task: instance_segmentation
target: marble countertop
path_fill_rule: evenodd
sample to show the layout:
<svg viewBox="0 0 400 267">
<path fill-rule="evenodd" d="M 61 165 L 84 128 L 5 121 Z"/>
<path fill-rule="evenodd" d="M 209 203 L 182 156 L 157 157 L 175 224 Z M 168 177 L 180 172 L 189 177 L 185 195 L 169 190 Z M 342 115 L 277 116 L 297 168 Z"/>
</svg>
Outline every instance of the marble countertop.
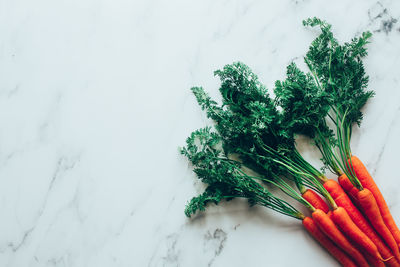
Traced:
<svg viewBox="0 0 400 267">
<path fill-rule="evenodd" d="M 298 221 L 262 208 L 249 208 L 246 202 L 237 200 L 213 208 L 188 220 L 183 212 L 186 202 L 203 188 L 177 149 L 192 130 L 210 124 L 188 89 L 199 84 L 216 97 L 219 82 L 211 73 L 226 64 L 240 60 L 249 65 L 270 89 L 275 80 L 284 78 L 286 64 L 303 56 L 316 32 L 302 28 L 301 20 L 311 16 L 318 16 L 330 22 L 338 39 L 344 42 L 366 29 L 374 33 L 365 62 L 371 87 L 377 94 L 364 108 L 365 118 L 360 129 L 356 129 L 352 141 L 353 152 L 365 162 L 384 194 L 394 217 L 400 224 L 400 180 L 395 168 L 399 164 L 400 134 L 400 2 L 395 0 L 319 1 L 315 0 L 251 1 L 73 0 L 69 1 L 37 0 L 1 0 L 0 8 L 0 266 L 17 267 L 55 266 L 59 267 L 164 266 L 233 266 L 337 266 L 336 262 L 307 235 Z M 306 153 L 306 157 L 318 165 L 318 154 Z M 299 141 L 300 147 L 308 141 Z"/>
</svg>

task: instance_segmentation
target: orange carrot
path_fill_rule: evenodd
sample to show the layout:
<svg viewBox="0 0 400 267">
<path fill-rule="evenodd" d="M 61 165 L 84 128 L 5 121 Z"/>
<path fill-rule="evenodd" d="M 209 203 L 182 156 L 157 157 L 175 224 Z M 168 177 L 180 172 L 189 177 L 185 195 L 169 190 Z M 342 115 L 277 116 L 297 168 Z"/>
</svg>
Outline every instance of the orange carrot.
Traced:
<svg viewBox="0 0 400 267">
<path fill-rule="evenodd" d="M 360 267 L 364 266 L 367 267 L 369 266 L 363 255 L 357 250 L 341 232 L 327 214 L 321 210 L 317 209 L 312 213 L 312 217 L 320 229 L 338 246 L 344 250 L 347 254 L 351 256 Z"/>
<path fill-rule="evenodd" d="M 344 194 L 346 194 L 345 193 L 338 183 L 334 180 L 332 179 L 328 179 L 323 185 L 324 188 L 329 192 L 333 199 L 334 199 Z"/>
<path fill-rule="evenodd" d="M 334 199 L 337 205 L 345 209 L 350 217 L 353 221 L 370 239 L 373 243 L 377 246 L 378 250 L 384 259 L 391 259 L 386 262 L 387 266 L 395 267 L 399 267 L 400 265 L 395 258 L 391 258 L 393 255 L 389 248 L 386 245 L 367 220 L 362 214 L 357 207 L 353 204 L 349 198 L 337 182 L 333 180 L 329 180 L 323 184 L 324 186 Z"/>
<path fill-rule="evenodd" d="M 400 265 L 380 238 L 374 231 L 370 225 L 370 228 L 373 232 L 374 233 L 377 240 L 379 240 L 375 243 L 381 246 L 379 247 L 383 249 L 381 250 L 380 251 L 382 256 L 385 255 L 384 257 L 390 260 L 386 261 L 387 266 L 392 267 L 400 267 Z M 356 248 L 359 249 L 360 251 L 367 260 L 372 266 L 383 267 L 386 265 L 380 259 L 376 259 L 376 258 L 369 255 L 370 254 L 364 251 L 366 250 L 360 250 L 360 248 L 360 247 L 355 244 Z M 333 214 L 331 210 L 329 210 L 327 214 L 330 218 L 332 221 L 333 219 Z"/>
<path fill-rule="evenodd" d="M 358 227 L 352 220 L 344 208 L 339 207 L 332 212 L 332 218 L 335 223 L 342 231 L 346 236 L 355 242 L 355 243 L 372 256 L 379 260 L 383 260 L 376 246 L 365 233 L 361 231 Z"/>
<path fill-rule="evenodd" d="M 303 221 L 303 225 L 306 230 L 330 253 L 334 258 L 344 266 L 347 267 L 356 267 L 357 265 L 351 260 L 349 256 L 345 253 L 338 247 L 319 229 L 311 217 L 306 217 Z"/>
<path fill-rule="evenodd" d="M 327 204 L 322 198 L 322 197 L 318 195 L 315 191 L 308 189 L 302 194 L 302 197 L 306 200 L 316 209 L 320 209 L 326 213 L 329 211 L 329 208 Z"/>
<path fill-rule="evenodd" d="M 395 240 L 387 226 L 385 224 L 382 216 L 381 216 L 379 208 L 375 199 L 371 191 L 366 188 L 362 189 L 364 190 L 359 191 L 358 196 L 358 201 L 364 212 L 368 218 L 374 218 L 370 220 L 371 224 L 373 225 L 376 231 L 380 234 L 387 244 L 391 249 L 394 255 L 399 262 L 400 258 L 400 255 L 398 246 Z"/>
<path fill-rule="evenodd" d="M 397 226 L 390 212 L 387 204 L 382 194 L 373 179 L 364 165 L 356 156 L 352 156 L 350 161 L 356 176 L 357 176 L 363 187 L 369 189 L 373 195 L 379 208 L 382 217 L 384 222 L 396 241 L 397 244 L 400 245 L 400 231 Z"/>
<path fill-rule="evenodd" d="M 373 257 L 367 253 L 363 253 L 364 256 L 371 265 L 371 266 L 378 267 L 385 267 L 385 263 L 382 261 Z"/>
<path fill-rule="evenodd" d="M 330 219 L 332 220 L 332 211 L 330 210 L 327 214 Z"/>
<path fill-rule="evenodd" d="M 354 202 L 357 198 L 357 194 L 359 190 L 354 186 L 348 178 L 346 174 L 342 174 L 338 179 L 338 181 L 340 185 L 344 190 L 352 199 Z"/>
</svg>

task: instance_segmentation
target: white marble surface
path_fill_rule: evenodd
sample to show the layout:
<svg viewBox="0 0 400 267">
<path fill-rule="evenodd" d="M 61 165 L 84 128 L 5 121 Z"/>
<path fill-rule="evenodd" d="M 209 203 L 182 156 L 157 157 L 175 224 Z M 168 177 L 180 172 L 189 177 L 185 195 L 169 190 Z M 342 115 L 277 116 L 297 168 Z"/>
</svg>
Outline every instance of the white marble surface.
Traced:
<svg viewBox="0 0 400 267">
<path fill-rule="evenodd" d="M 0 266 L 20 267 L 33 266 L 81 267 L 136 266 L 233 266 L 338 266 L 303 230 L 300 223 L 262 208 L 248 208 L 246 202 L 236 201 L 210 209 L 190 220 L 183 215 L 184 204 L 203 187 L 196 181 L 185 159 L 178 154 L 177 148 L 191 131 L 209 123 L 197 105 L 189 90 L 191 86 L 202 85 L 213 95 L 217 95 L 218 82 L 211 73 L 225 64 L 240 60 L 251 66 L 268 87 L 283 76 L 288 63 L 304 54 L 315 33 L 302 27 L 301 20 L 310 16 L 318 16 L 332 23 L 338 38 L 343 41 L 364 30 L 372 30 L 374 35 L 365 64 L 371 79 L 369 87 L 378 93 L 365 107 L 365 119 L 360 130 L 356 130 L 352 143 L 354 152 L 367 164 L 384 194 L 396 219 L 400 223 L 400 178 L 396 169 L 399 163 L 400 135 L 400 2 L 368 0 L 346 1 L 290 0 L 274 1 L 94 0 L 0 0 Z M 307 156 L 318 164 L 318 158 L 307 152 Z"/>
</svg>

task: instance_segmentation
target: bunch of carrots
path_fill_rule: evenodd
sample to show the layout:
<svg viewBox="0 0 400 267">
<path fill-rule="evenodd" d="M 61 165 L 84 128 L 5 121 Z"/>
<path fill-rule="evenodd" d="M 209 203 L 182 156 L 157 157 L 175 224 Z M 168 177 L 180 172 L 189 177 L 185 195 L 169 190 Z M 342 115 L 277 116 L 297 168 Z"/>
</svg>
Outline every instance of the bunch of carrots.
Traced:
<svg viewBox="0 0 400 267">
<path fill-rule="evenodd" d="M 390 212 L 384 197 L 366 168 L 359 158 L 352 154 L 350 144 L 353 126 L 360 125 L 363 115 L 361 109 L 375 93 L 367 90 L 368 77 L 365 73 L 362 60 L 367 54 L 366 47 L 372 34 L 366 32 L 346 43 L 340 44 L 334 37 L 329 24 L 317 18 L 303 20 L 304 26 L 319 27 L 320 33 L 312 43 L 304 58 L 307 68 L 305 73 L 292 62 L 287 68 L 287 80 L 275 82 L 275 98 L 271 97 L 268 92 L 248 66 L 240 62 L 228 65 L 214 73 L 221 81 L 222 104 L 218 104 L 200 87 L 193 87 L 192 91 L 201 107 L 214 122 L 213 126 L 194 131 L 186 141 L 186 146 L 180 149 L 191 163 L 196 174 L 207 186 L 204 192 L 190 201 L 186 206 L 185 213 L 189 217 L 199 210 L 203 211 L 210 202 L 216 204 L 223 200 L 229 201 L 234 198 L 246 198 L 251 205 L 260 205 L 301 221 L 305 229 L 343 266 L 400 266 L 400 232 Z M 304 135 L 311 139 L 321 153 L 324 169 L 320 171 L 307 161 L 296 148 L 297 135 Z M 274 193 L 274 188 L 279 189 L 293 201 L 304 206 L 309 212 L 308 216 Z M 326 169 L 338 176 L 338 181 L 325 177 Z"/>
</svg>

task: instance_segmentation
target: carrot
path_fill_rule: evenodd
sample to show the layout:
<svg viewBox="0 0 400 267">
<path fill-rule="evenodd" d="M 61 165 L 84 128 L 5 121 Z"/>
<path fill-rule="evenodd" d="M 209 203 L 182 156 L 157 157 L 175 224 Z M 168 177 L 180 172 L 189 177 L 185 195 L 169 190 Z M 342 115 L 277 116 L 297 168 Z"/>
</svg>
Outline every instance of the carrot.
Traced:
<svg viewBox="0 0 400 267">
<path fill-rule="evenodd" d="M 386 259 L 391 259 L 386 262 L 387 266 L 395 267 L 399 267 L 400 265 L 397 260 L 393 258 L 393 254 L 384 242 L 376 232 L 367 220 L 349 198 L 337 182 L 333 180 L 329 180 L 323 184 L 328 192 L 332 195 L 337 205 L 345 209 L 350 217 L 353 221 L 370 239 L 377 247 L 382 257 Z"/>
<path fill-rule="evenodd" d="M 306 200 L 316 209 L 320 209 L 326 213 L 329 211 L 329 208 L 327 204 L 322 198 L 322 197 L 318 195 L 315 191 L 308 189 L 302 194 L 302 197 Z"/>
<path fill-rule="evenodd" d="M 332 179 L 328 179 L 323 185 L 323 186 L 330 194 L 333 198 L 334 199 L 344 194 L 346 194 L 345 193 L 338 183 L 334 180 Z"/>
<path fill-rule="evenodd" d="M 334 199 L 336 203 L 339 207 L 332 212 L 332 216 L 331 218 L 340 229 L 352 240 L 362 248 L 364 249 L 373 256 L 379 259 L 382 259 L 377 247 L 365 233 L 354 223 L 355 221 L 351 218 L 346 210 L 337 203 L 337 200 L 345 206 L 346 206 L 346 202 L 351 202 L 350 200 L 338 183 L 335 181 L 330 179 L 324 183 L 323 187 L 324 186 Z"/>
<path fill-rule="evenodd" d="M 372 256 L 379 260 L 383 260 L 376 246 L 365 233 L 361 231 L 358 227 L 352 220 L 344 208 L 339 207 L 332 212 L 332 218 L 335 223 L 342 231 L 345 234 L 358 245 L 364 250 Z"/>
<path fill-rule="evenodd" d="M 373 179 L 364 165 L 357 156 L 352 156 L 350 161 L 355 174 L 361 183 L 363 187 L 369 189 L 375 198 L 377 204 L 385 224 L 390 231 L 396 241 L 397 244 L 400 245 L 400 231 L 395 222 L 391 214 L 387 204 L 382 194 Z"/>
<path fill-rule="evenodd" d="M 332 220 L 332 211 L 330 210 L 327 214 L 330 219 Z"/>
<path fill-rule="evenodd" d="M 303 225 L 304 227 L 313 237 L 316 240 L 340 263 L 344 266 L 347 267 L 356 267 L 357 265 L 351 260 L 349 256 L 338 247 L 319 229 L 311 217 L 305 217 L 305 219 L 303 219 Z"/>
<path fill-rule="evenodd" d="M 382 260 L 372 256 L 364 250 L 362 250 L 360 251 L 370 264 L 373 266 L 381 267 L 385 267 L 385 265 Z M 393 267 L 399 267 L 400 265 L 400 264 L 397 263 L 396 259 L 393 258 L 390 251 L 386 246 L 380 239 L 376 234 L 376 237 L 380 240 L 380 244 L 382 244 L 384 248 L 384 251 L 390 260 L 388 261 L 387 262 L 388 266 Z M 332 220 L 333 220 L 333 213 L 330 209 L 327 213 L 328 217 Z M 360 250 L 360 246 L 357 246 L 357 244 L 354 244 L 358 250 L 359 248 Z"/>
<path fill-rule="evenodd" d="M 367 267 L 369 266 L 363 255 L 357 250 L 341 232 L 327 214 L 321 210 L 317 209 L 311 214 L 313 219 L 318 226 L 335 244 L 344 250 L 347 254 L 352 256 L 358 266 L 363 266 Z"/>
<path fill-rule="evenodd" d="M 349 179 L 346 174 L 342 174 L 338 179 L 338 181 L 340 185 L 344 190 L 352 199 L 354 202 L 357 198 L 357 194 L 359 190 L 353 185 Z"/>
<path fill-rule="evenodd" d="M 378 267 L 385 267 L 385 263 L 382 261 L 373 257 L 367 253 L 363 253 L 364 256 L 371 265 L 371 266 Z"/>
<path fill-rule="evenodd" d="M 381 216 L 379 208 L 375 199 L 371 191 L 366 188 L 362 189 L 364 190 L 359 191 L 358 196 L 358 201 L 364 212 L 368 218 L 374 218 L 369 220 L 376 230 L 382 237 L 386 242 L 391 249 L 394 255 L 399 262 L 400 258 L 400 255 L 398 246 L 395 240 L 387 226 L 386 226 L 382 216 Z"/>
</svg>

